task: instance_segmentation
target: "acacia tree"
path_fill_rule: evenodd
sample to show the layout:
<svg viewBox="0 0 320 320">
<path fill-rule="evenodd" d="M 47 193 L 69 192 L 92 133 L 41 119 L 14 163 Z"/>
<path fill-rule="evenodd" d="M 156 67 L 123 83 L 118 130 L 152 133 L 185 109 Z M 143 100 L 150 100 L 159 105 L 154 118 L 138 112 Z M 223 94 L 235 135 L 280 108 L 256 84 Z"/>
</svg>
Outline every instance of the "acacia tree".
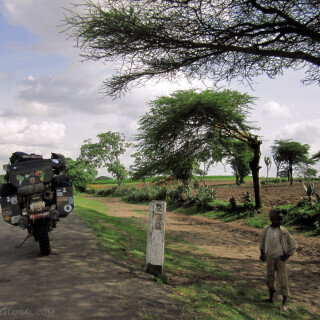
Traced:
<svg viewBox="0 0 320 320">
<path fill-rule="evenodd" d="M 250 132 L 254 127 L 245 119 L 255 98 L 246 94 L 242 94 L 236 91 L 227 90 L 216 92 L 209 90 L 198 93 L 194 90 L 173 92 L 170 96 L 164 96 L 150 102 L 150 111 L 140 119 L 139 124 L 138 144 L 141 154 L 152 155 L 152 160 L 141 164 L 139 171 L 146 173 L 151 171 L 155 174 L 161 174 L 173 166 L 178 166 L 189 170 L 197 154 L 215 145 L 220 146 L 223 140 L 234 139 L 245 142 L 252 149 L 253 155 L 249 165 L 253 176 L 255 195 L 256 207 L 261 209 L 261 203 L 259 172 L 260 150 L 261 140 Z"/>
<path fill-rule="evenodd" d="M 287 165 L 288 169 L 288 180 L 290 180 L 290 185 L 294 184 L 293 183 L 293 167 L 299 164 L 308 162 L 308 154 L 310 146 L 307 144 L 302 144 L 298 142 L 290 140 L 275 140 L 275 145 L 271 147 L 273 155 L 281 162 Z"/>
<path fill-rule="evenodd" d="M 248 144 L 242 141 L 237 140 L 233 139 L 229 144 L 226 149 L 225 154 L 227 158 L 227 162 L 231 165 L 236 177 L 236 184 L 239 185 L 244 183 L 244 179 L 250 172 L 250 168 L 249 164 L 252 158 L 252 151 L 248 145 Z"/>
<path fill-rule="evenodd" d="M 126 90 L 129 84 L 139 84 L 152 78 L 170 78 L 182 74 L 192 79 L 196 77 L 203 78 L 207 76 L 215 80 L 241 78 L 251 81 L 253 77 L 266 73 L 270 78 L 280 74 L 287 68 L 299 69 L 305 67 L 306 75 L 302 82 L 320 84 L 320 8 L 318 0 L 280 0 L 276 1 L 264 0 L 131 0 L 104 0 L 99 2 L 88 0 L 79 0 L 80 4 L 76 5 L 73 10 L 66 11 L 65 21 L 67 34 L 75 39 L 77 47 L 81 48 L 85 59 L 119 62 L 119 68 L 116 75 L 104 82 L 108 94 L 116 95 Z"/>
<path fill-rule="evenodd" d="M 120 161 L 120 155 L 124 153 L 131 144 L 126 142 L 124 135 L 118 132 L 114 132 L 108 131 L 109 132 L 98 134 L 97 137 L 99 142 L 93 143 L 91 139 L 87 139 L 81 147 L 80 155 L 78 160 L 83 160 L 90 164 L 95 168 L 106 167 L 111 174 L 116 177 L 119 187 L 127 175 L 127 171 Z"/>
</svg>

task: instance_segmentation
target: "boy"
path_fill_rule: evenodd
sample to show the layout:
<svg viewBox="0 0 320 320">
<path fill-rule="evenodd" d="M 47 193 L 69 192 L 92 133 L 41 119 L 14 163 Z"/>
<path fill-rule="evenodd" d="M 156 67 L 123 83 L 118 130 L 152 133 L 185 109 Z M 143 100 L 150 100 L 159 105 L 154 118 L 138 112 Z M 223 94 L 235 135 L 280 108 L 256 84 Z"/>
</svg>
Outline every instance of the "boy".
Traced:
<svg viewBox="0 0 320 320">
<path fill-rule="evenodd" d="M 286 229 L 282 227 L 283 217 L 279 209 L 273 208 L 270 212 L 271 225 L 264 227 L 260 235 L 260 260 L 267 261 L 267 285 L 269 290 L 270 296 L 265 302 L 273 302 L 273 296 L 276 291 L 275 284 L 275 274 L 277 277 L 277 284 L 279 288 L 279 293 L 283 295 L 282 308 L 283 311 L 287 311 L 287 297 L 289 296 L 288 279 L 287 275 L 286 262 L 295 252 L 298 245 L 294 238 L 289 233 Z"/>
</svg>

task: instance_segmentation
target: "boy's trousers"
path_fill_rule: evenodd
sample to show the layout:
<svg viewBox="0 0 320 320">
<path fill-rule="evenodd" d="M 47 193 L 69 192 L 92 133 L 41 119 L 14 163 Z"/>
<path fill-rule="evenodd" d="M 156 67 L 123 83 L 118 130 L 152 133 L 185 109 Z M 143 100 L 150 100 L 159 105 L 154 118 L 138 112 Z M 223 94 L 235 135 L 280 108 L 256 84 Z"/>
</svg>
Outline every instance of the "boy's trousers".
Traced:
<svg viewBox="0 0 320 320">
<path fill-rule="evenodd" d="M 275 258 L 273 258 L 267 257 L 267 285 L 269 289 L 275 292 L 278 291 L 278 293 L 283 295 L 285 296 L 289 296 L 290 294 L 288 286 L 288 278 L 287 273 L 286 262 L 284 262 L 279 258 L 281 257 Z M 276 281 L 277 283 L 278 290 L 276 290 Z"/>
</svg>

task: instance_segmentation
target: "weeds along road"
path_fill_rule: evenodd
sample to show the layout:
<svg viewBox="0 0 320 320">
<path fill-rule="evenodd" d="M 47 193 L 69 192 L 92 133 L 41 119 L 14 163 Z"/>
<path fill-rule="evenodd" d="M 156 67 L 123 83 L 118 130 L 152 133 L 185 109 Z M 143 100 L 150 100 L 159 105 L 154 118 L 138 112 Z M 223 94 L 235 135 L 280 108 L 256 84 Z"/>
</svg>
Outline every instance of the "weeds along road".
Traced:
<svg viewBox="0 0 320 320">
<path fill-rule="evenodd" d="M 141 319 L 157 317 L 164 319 L 190 319 L 176 307 L 161 287 L 155 284 L 150 276 L 142 272 L 130 270 L 110 256 L 97 242 L 90 231 L 79 219 L 75 214 L 71 213 L 67 218 L 61 219 L 56 228 L 50 234 L 52 253 L 45 257 L 40 256 L 38 244 L 32 239 L 28 239 L 19 250 L 15 248 L 27 235 L 26 231 L 1 221 L 0 226 L 0 319 L 38 319 L 76 320 L 123 319 Z"/>
</svg>

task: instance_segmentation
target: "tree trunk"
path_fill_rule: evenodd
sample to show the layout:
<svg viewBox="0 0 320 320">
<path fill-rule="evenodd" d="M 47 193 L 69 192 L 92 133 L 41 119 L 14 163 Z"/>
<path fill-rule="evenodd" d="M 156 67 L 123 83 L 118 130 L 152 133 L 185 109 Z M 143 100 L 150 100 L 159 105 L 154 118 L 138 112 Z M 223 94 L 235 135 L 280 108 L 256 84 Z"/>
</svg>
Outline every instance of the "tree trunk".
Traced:
<svg viewBox="0 0 320 320">
<path fill-rule="evenodd" d="M 277 166 L 276 169 L 276 178 L 280 177 L 279 176 L 279 174 L 280 166 Z"/>
<path fill-rule="evenodd" d="M 237 173 L 236 176 L 236 185 L 240 186 L 238 185 L 240 185 L 240 181 L 239 180 L 240 177 Z"/>
<path fill-rule="evenodd" d="M 258 209 L 262 208 L 261 189 L 259 173 L 259 171 L 261 168 L 260 164 L 259 166 L 261 154 L 260 147 L 262 142 L 260 141 L 256 141 L 249 144 L 252 149 L 254 154 L 253 158 L 249 163 L 250 168 L 252 173 L 254 189 L 255 201 L 255 208 Z"/>
<path fill-rule="evenodd" d="M 293 169 L 291 164 L 289 164 L 289 170 L 288 168 L 290 180 L 290 185 L 294 184 L 293 183 Z"/>
</svg>

